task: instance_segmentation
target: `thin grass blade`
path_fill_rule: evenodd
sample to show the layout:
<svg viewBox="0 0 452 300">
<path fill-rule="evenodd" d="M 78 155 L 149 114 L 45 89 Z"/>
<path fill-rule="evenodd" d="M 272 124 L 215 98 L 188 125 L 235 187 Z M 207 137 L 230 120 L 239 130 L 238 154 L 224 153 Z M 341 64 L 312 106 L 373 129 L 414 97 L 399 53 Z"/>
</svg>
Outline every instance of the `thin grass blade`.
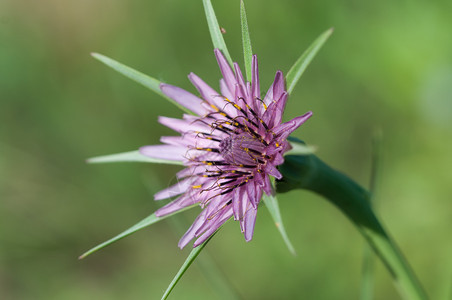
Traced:
<svg viewBox="0 0 452 300">
<path fill-rule="evenodd" d="M 160 87 L 161 82 L 158 80 L 140 72 L 127 66 L 99 53 L 92 53 L 91 55 L 96 59 L 118 72 L 127 77 L 137 82 L 146 87 L 157 94 L 161 96 L 185 112 L 190 114 L 194 114 L 186 108 L 182 106 L 172 99 L 166 96 L 161 92 Z"/>
<path fill-rule="evenodd" d="M 278 201 L 276 197 L 277 196 L 269 196 L 265 194 L 263 196 L 263 200 L 271 215 L 274 221 L 277 228 L 280 233 L 290 252 L 294 255 L 296 255 L 296 252 L 292 244 L 289 239 L 284 227 L 282 220 L 281 214 L 280 213 Z"/>
<path fill-rule="evenodd" d="M 200 253 L 215 234 L 215 232 L 211 237 L 207 239 L 204 243 L 193 249 L 180 269 L 168 287 L 161 299 L 163 300 L 168 298 L 169 295 L 172 291 L 178 282 Z"/>
<path fill-rule="evenodd" d="M 244 58 L 245 69 L 246 77 L 247 81 L 251 82 L 252 56 L 253 55 L 248 25 L 247 19 L 244 2 L 245 1 L 241 0 L 240 7 L 241 26 L 242 32 L 242 39 Z"/>
<path fill-rule="evenodd" d="M 220 49 L 228 61 L 232 68 L 233 63 L 227 48 L 223 36 L 221 32 L 220 27 L 210 0 L 203 0 L 203 3 L 205 11 L 207 21 L 210 33 L 214 48 Z"/>
<path fill-rule="evenodd" d="M 323 45 L 332 33 L 334 28 L 331 28 L 320 35 L 309 47 L 299 58 L 291 68 L 287 74 L 286 81 L 288 89 L 289 94 L 291 94 L 296 84 L 301 77 L 304 72 L 309 64 Z"/>
<path fill-rule="evenodd" d="M 81 255 L 78 259 L 84 259 L 89 255 L 111 244 L 144 228 L 165 219 L 188 209 L 192 208 L 193 206 L 185 208 L 168 215 L 161 217 L 156 217 L 154 213 L 150 215 L 133 226 L 114 237 L 102 243 L 97 246 L 92 248 Z"/>
<path fill-rule="evenodd" d="M 183 165 L 182 161 L 168 160 L 160 159 L 156 159 L 143 155 L 137 150 L 136 151 L 132 151 L 115 154 L 100 156 L 95 157 L 87 159 L 87 163 L 103 163 L 126 162 L 144 162 L 162 164 L 166 164 Z"/>
</svg>

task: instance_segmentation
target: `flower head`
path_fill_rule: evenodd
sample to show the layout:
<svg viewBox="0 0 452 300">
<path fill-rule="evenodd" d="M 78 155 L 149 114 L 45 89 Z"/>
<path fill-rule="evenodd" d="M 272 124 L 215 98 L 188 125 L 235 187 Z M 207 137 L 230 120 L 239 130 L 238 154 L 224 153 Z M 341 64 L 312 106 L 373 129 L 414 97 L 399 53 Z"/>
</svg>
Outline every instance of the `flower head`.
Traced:
<svg viewBox="0 0 452 300">
<path fill-rule="evenodd" d="M 141 153 L 149 157 L 183 161 L 186 168 L 177 174 L 178 183 L 155 194 L 155 200 L 167 199 L 174 196 L 178 196 L 175 200 L 156 211 L 156 216 L 163 216 L 199 202 L 203 210 L 179 242 L 179 247 L 184 248 L 195 236 L 194 248 L 206 240 L 231 217 L 240 222 L 240 226 L 247 242 L 252 239 L 257 210 L 263 192 L 269 194 L 273 193 L 270 177 L 283 178 L 276 167 L 284 162 L 283 154 L 291 148 L 286 138 L 311 116 L 310 112 L 281 124 L 283 111 L 288 97 L 282 72 L 277 71 L 274 81 L 264 97 L 261 98 L 256 55 L 252 56 L 252 82 L 245 82 L 238 64 L 234 62 L 234 72 L 219 49 L 215 49 L 215 55 L 223 77 L 220 81 L 221 95 L 193 73 L 189 74 L 189 78 L 200 94 L 201 98 L 176 86 L 161 83 L 160 88 L 163 93 L 194 113 L 195 115 L 184 114 L 183 119 L 163 117 L 158 118 L 160 123 L 180 133 L 180 136 L 165 136 L 160 139 L 164 145 L 145 146 L 139 149 Z"/>
</svg>

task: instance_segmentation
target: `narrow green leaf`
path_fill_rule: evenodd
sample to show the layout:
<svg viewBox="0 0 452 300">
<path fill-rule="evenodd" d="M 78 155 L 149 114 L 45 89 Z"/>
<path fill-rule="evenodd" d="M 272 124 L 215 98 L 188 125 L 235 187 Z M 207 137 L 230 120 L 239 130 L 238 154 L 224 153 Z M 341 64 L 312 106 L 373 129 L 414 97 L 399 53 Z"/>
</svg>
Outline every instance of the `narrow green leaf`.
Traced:
<svg viewBox="0 0 452 300">
<path fill-rule="evenodd" d="M 333 27 L 320 35 L 309 47 L 299 58 L 291 68 L 287 74 L 286 79 L 288 93 L 291 94 L 296 84 L 306 69 L 309 64 L 323 45 L 332 33 L 333 31 Z"/>
<path fill-rule="evenodd" d="M 212 258 L 207 248 L 203 253 L 203 255 L 198 257 L 196 261 L 197 265 L 200 269 L 206 279 L 211 290 L 215 292 L 219 299 L 232 300 L 236 300 L 240 299 L 239 295 L 230 281 L 225 275 L 220 268 Z M 190 226 L 187 221 L 184 215 L 180 215 L 167 219 L 167 221 L 177 236 L 182 236 L 187 230 Z"/>
<path fill-rule="evenodd" d="M 161 299 L 163 300 L 168 298 L 169 295 L 183 275 L 194 261 L 196 258 L 215 234 L 215 232 L 212 236 L 207 239 L 204 243 L 193 249 L 180 269 L 168 287 Z"/>
<path fill-rule="evenodd" d="M 375 258 L 376 258 L 369 245 L 364 245 L 363 253 L 362 276 L 361 281 L 361 285 L 360 300 L 370 300 L 374 299 L 375 266 Z M 376 189 L 380 173 L 381 175 L 381 131 L 377 131 L 379 132 L 375 132 L 372 141 L 372 150 L 371 169 L 371 173 L 369 187 L 370 196 L 369 197 L 369 201 L 375 208 L 375 201 Z"/>
<path fill-rule="evenodd" d="M 288 155 L 279 169 L 284 176 L 283 180 L 277 182 L 277 191 L 281 193 L 298 188 L 310 190 L 323 196 L 341 210 L 357 228 L 393 277 L 394 282 L 402 296 L 406 299 L 416 299 L 423 300 L 428 298 L 421 284 L 396 244 L 384 228 L 375 214 L 369 201 L 369 193 L 350 178 L 342 173 L 331 168 L 314 155 Z"/>
<path fill-rule="evenodd" d="M 168 164 L 183 165 L 182 161 L 168 160 L 151 158 L 147 156 L 143 155 L 137 150 L 133 151 L 121 153 L 102 156 L 95 157 L 87 159 L 87 163 L 102 163 L 123 162 L 144 162 L 164 164 Z"/>
<path fill-rule="evenodd" d="M 222 34 L 213 8 L 210 0 L 203 0 L 203 3 L 205 11 L 207 21 L 210 33 L 214 48 L 220 49 L 225 56 L 232 68 L 233 63 L 227 48 Z"/>
<path fill-rule="evenodd" d="M 156 217 L 154 213 L 150 215 L 144 219 L 133 226 L 114 237 L 110 239 L 105 242 L 100 244 L 97 246 L 92 248 L 81 255 L 78 259 L 83 259 L 89 255 L 113 243 L 146 227 L 165 219 L 176 214 L 191 208 L 194 206 L 190 206 L 180 210 L 168 215 L 161 217 Z"/>
<path fill-rule="evenodd" d="M 125 65 L 118 62 L 106 56 L 96 53 L 90 54 L 96 59 L 100 61 L 123 75 L 139 83 L 154 92 L 161 96 L 187 113 L 192 114 L 194 113 L 182 106 L 178 103 L 172 99 L 168 97 L 161 92 L 160 87 L 161 82 L 158 80 L 142 73 Z"/>
<path fill-rule="evenodd" d="M 251 82 L 252 66 L 251 67 L 252 61 L 252 54 L 253 56 L 250 37 L 245 8 L 244 1 L 242 0 L 241 1 L 240 5 L 241 11 L 240 15 L 241 17 L 242 40 L 243 46 L 244 60 L 246 76 L 247 81 Z"/>
<path fill-rule="evenodd" d="M 282 220 L 281 214 L 280 213 L 278 201 L 276 197 L 277 196 L 269 196 L 265 194 L 263 196 L 263 200 L 271 215 L 274 221 L 276 226 L 280 233 L 290 252 L 294 255 L 296 255 L 296 252 L 292 244 L 289 239 L 284 227 Z"/>
</svg>

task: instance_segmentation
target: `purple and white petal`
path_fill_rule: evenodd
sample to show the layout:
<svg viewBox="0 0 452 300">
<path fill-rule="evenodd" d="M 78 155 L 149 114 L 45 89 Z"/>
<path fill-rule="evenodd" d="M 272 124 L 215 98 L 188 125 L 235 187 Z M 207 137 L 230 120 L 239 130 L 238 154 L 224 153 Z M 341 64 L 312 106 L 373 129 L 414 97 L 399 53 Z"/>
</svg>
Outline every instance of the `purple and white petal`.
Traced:
<svg viewBox="0 0 452 300">
<path fill-rule="evenodd" d="M 181 88 L 167 84 L 162 83 L 160 86 L 161 91 L 167 96 L 175 101 L 184 107 L 197 114 L 201 116 L 205 115 L 207 112 L 203 106 L 201 105 L 203 101 L 199 98 L 191 93 Z"/>
</svg>

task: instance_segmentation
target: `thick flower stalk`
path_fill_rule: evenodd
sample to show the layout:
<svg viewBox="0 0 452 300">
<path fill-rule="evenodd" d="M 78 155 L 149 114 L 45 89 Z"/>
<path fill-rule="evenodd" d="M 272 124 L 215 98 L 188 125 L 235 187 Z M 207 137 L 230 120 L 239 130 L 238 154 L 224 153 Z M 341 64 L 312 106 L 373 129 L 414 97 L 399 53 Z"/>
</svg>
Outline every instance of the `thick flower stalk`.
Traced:
<svg viewBox="0 0 452 300">
<path fill-rule="evenodd" d="M 195 74 L 191 73 L 188 77 L 201 96 L 200 98 L 178 87 L 161 83 L 160 88 L 163 93 L 194 113 L 194 115 L 185 114 L 182 119 L 163 117 L 158 118 L 160 123 L 180 133 L 180 136 L 165 136 L 161 138 L 162 145 L 145 146 L 140 149 L 140 153 L 153 158 L 182 161 L 186 168 L 177 174 L 178 183 L 155 194 L 155 201 L 178 196 L 175 200 L 155 212 L 156 216 L 161 217 L 197 203 L 204 209 L 178 243 L 179 247 L 183 248 L 195 237 L 194 247 L 203 243 L 222 225 L 232 217 L 239 222 L 246 241 L 250 241 L 253 236 L 257 210 L 263 192 L 269 195 L 273 193 L 270 175 L 280 180 L 282 176 L 276 167 L 284 162 L 283 154 L 291 148 L 286 138 L 311 116 L 310 112 L 281 124 L 284 109 L 288 96 L 282 71 L 277 71 L 274 81 L 262 99 L 260 91 L 257 57 L 253 55 L 251 82 L 245 82 L 238 64 L 234 62 L 234 72 L 219 49 L 215 49 L 215 55 L 223 77 L 220 81 L 220 94 L 214 90 Z"/>
</svg>

